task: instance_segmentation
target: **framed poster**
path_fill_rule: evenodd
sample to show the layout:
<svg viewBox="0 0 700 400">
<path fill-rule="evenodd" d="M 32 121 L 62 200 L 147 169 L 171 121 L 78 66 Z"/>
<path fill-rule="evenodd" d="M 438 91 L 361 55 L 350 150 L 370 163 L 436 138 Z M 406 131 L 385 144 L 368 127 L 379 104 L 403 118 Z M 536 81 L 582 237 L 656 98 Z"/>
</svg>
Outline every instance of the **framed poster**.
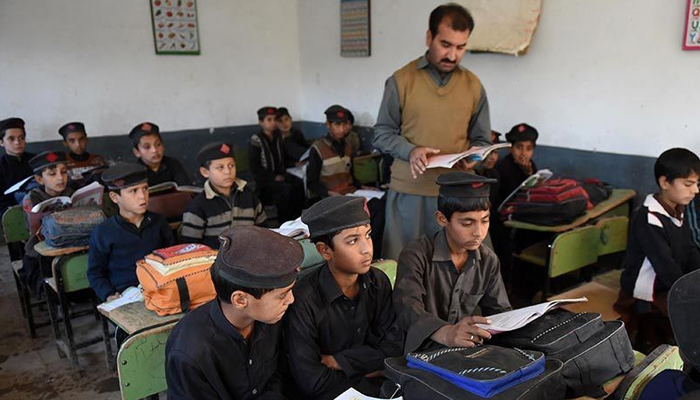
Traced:
<svg viewBox="0 0 700 400">
<path fill-rule="evenodd" d="M 684 31 L 683 50 L 700 50 L 700 0 L 688 0 L 686 12 L 686 22 Z"/>
<path fill-rule="evenodd" d="M 370 42 L 370 0 L 341 0 L 340 20 L 341 30 L 341 57 L 369 57 L 371 53 Z"/>
<path fill-rule="evenodd" d="M 198 28 L 196 0 L 149 0 L 150 4 L 155 48 L 156 54 L 167 55 L 200 55 L 200 50 Z"/>
</svg>

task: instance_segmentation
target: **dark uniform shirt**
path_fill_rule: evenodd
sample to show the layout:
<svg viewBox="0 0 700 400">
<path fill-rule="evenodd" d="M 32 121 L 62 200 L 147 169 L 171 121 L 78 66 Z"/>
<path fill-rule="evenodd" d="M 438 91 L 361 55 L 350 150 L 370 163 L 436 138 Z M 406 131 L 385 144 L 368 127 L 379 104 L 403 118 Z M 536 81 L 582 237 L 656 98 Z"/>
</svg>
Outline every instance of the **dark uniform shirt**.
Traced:
<svg viewBox="0 0 700 400">
<path fill-rule="evenodd" d="M 295 301 L 287 312 L 285 330 L 288 343 L 291 372 L 298 387 L 307 399 L 333 399 L 352 386 L 360 384 L 366 374 L 383 369 L 383 358 L 402 355 L 402 336 L 395 323 L 395 315 L 392 303 L 391 285 L 387 276 L 379 270 L 372 267 L 368 273 L 359 276 L 359 294 L 352 300 L 343 295 L 326 264 L 299 281 L 294 289 Z M 337 371 L 327 368 L 321 361 L 321 355 L 332 355 L 343 370 Z"/>
<path fill-rule="evenodd" d="M 175 158 L 164 156 L 157 171 L 154 171 L 150 168 L 140 159 L 137 161 L 142 165 L 147 166 L 148 186 L 153 186 L 167 182 L 174 182 L 180 185 L 191 185 L 191 182 L 182 164 Z"/>
<path fill-rule="evenodd" d="M 28 161 L 36 155 L 34 154 L 25 152 L 20 157 L 12 156 L 6 154 L 0 157 L 0 217 L 9 207 L 17 204 L 13 193 L 4 196 L 4 192 L 16 183 L 24 179 L 33 174 L 33 170 L 29 165 Z"/>
<path fill-rule="evenodd" d="M 300 160 L 301 156 L 307 151 L 310 146 L 307 142 L 302 131 L 293 127 L 288 136 L 283 138 L 282 142 L 284 153 L 285 165 L 287 168 L 294 167 L 296 162 Z"/>
<path fill-rule="evenodd" d="M 516 163 L 512 155 L 508 154 L 507 156 L 499 160 L 496 165 L 495 168 L 498 172 L 500 180 L 499 185 L 499 204 L 524 181 L 530 176 Z M 534 160 L 532 160 L 532 169 L 533 173 L 538 170 Z"/>
<path fill-rule="evenodd" d="M 505 311 L 511 308 L 501 276 L 499 260 L 492 250 L 482 244 L 476 251 L 470 251 L 466 263 L 459 272 L 452 261 L 445 230 L 441 229 L 433 235 L 425 235 L 406 246 L 399 256 L 394 295 L 394 301 L 399 327 L 407 332 L 404 352 L 411 352 L 431 345 L 431 341 L 426 341 L 436 331 L 445 325 L 457 323 L 464 317 L 473 315 L 477 306 L 481 307 L 481 313 L 488 316 Z"/>
<path fill-rule="evenodd" d="M 284 157 L 281 134 L 276 130 L 271 140 L 261 130 L 251 137 L 249 145 L 249 168 L 257 184 L 262 184 L 274 182 L 276 175 L 285 174 Z"/>
<path fill-rule="evenodd" d="M 176 244 L 173 233 L 166 219 L 160 215 L 147 211 L 139 227 L 137 227 L 118 214 L 107 219 L 93 230 L 89 242 L 89 252 L 87 276 L 91 286 L 99 298 L 104 300 L 109 296 L 117 292 L 121 292 L 130 286 L 138 286 L 138 279 L 136 273 L 136 262 L 155 250 L 171 246 Z"/>
<path fill-rule="evenodd" d="M 166 346 L 166 377 L 169 400 L 187 400 L 204 399 L 211 400 L 284 399 L 282 392 L 282 374 L 279 368 L 281 323 L 272 325 L 256 322 L 251 338 L 247 342 L 243 337 L 225 317 L 220 307 L 218 300 L 214 300 L 185 315 L 169 336 Z"/>
</svg>

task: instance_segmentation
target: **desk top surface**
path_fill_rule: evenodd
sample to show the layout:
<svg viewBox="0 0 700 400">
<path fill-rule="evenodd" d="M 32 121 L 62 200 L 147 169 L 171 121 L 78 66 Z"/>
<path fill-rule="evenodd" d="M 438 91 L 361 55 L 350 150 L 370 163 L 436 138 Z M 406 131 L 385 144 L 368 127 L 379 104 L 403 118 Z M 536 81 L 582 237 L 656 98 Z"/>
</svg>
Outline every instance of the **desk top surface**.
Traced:
<svg viewBox="0 0 700 400">
<path fill-rule="evenodd" d="M 44 241 L 41 241 L 34 246 L 34 250 L 41 255 L 47 257 L 55 257 L 74 253 L 86 250 L 88 249 L 88 246 L 69 247 L 58 248 L 50 246 Z"/>
<path fill-rule="evenodd" d="M 631 189 L 613 189 L 611 196 L 607 199 L 586 212 L 571 223 L 564 225 L 550 226 L 546 226 L 510 220 L 503 223 L 507 227 L 528 230 L 558 233 L 568 231 L 577 227 L 581 226 L 587 222 L 604 214 L 632 199 L 637 193 Z"/>
<path fill-rule="evenodd" d="M 126 304 L 108 312 L 98 309 L 101 314 L 105 316 L 130 335 L 138 331 L 179 321 L 185 315 L 181 313 L 161 317 L 153 311 L 149 310 L 145 307 L 145 303 L 143 301 Z"/>
</svg>

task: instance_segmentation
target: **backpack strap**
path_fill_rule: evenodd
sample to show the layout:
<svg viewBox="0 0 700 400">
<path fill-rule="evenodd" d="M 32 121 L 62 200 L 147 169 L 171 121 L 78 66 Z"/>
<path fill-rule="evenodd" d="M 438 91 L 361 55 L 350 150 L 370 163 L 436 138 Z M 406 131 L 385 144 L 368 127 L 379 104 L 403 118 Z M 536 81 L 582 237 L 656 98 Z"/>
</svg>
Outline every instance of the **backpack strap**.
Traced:
<svg viewBox="0 0 700 400">
<path fill-rule="evenodd" d="M 190 311 L 190 299 L 189 292 L 186 281 L 184 277 L 176 278 L 176 282 L 180 301 L 181 311 L 184 313 Z"/>
</svg>

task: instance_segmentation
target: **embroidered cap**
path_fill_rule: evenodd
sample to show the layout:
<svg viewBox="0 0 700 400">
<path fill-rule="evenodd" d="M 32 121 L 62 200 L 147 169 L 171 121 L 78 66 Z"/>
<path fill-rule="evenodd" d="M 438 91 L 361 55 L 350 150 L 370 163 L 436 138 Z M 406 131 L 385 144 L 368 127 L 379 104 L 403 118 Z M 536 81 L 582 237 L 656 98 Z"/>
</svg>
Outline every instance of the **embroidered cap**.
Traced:
<svg viewBox="0 0 700 400">
<path fill-rule="evenodd" d="M 513 143 L 525 141 L 529 141 L 536 142 L 538 138 L 538 131 L 533 127 L 525 123 L 521 123 L 512 127 L 510 131 L 505 135 L 507 142 Z"/>
<path fill-rule="evenodd" d="M 156 134 L 160 136 L 159 126 L 153 123 L 149 122 L 144 122 L 135 126 L 130 132 L 128 136 L 132 141 L 134 147 L 137 147 L 141 137 L 152 134 Z"/>
<path fill-rule="evenodd" d="M 62 163 L 66 163 L 67 158 L 65 153 L 60 151 L 45 151 L 35 156 L 29 160 L 29 164 L 32 169 L 34 174 L 39 174 L 45 169 L 52 166 Z"/>
<path fill-rule="evenodd" d="M 447 197 L 466 198 L 488 198 L 490 193 L 490 185 L 497 182 L 497 180 L 461 171 L 452 171 L 439 175 L 435 182 L 440 186 L 439 190 L 439 194 Z"/>
<path fill-rule="evenodd" d="M 145 167 L 141 165 L 133 163 L 119 163 L 106 170 L 102 175 L 102 180 L 110 190 L 117 190 L 126 188 L 146 182 L 147 182 L 147 171 Z"/>
<path fill-rule="evenodd" d="M 65 140 L 69 134 L 72 133 L 77 132 L 86 133 L 85 127 L 83 123 L 79 122 L 71 122 L 64 125 L 60 128 L 59 128 L 58 132 Z"/>
<path fill-rule="evenodd" d="M 263 120 L 266 116 L 276 116 L 277 112 L 277 108 L 270 106 L 266 106 L 261 108 L 257 111 L 258 117 L 259 120 Z"/>
<path fill-rule="evenodd" d="M 343 107 L 339 105 L 333 105 L 324 111 L 327 121 L 332 122 L 344 122 L 349 121 L 349 111 Z"/>
<path fill-rule="evenodd" d="M 200 149 L 196 156 L 196 160 L 200 166 L 203 166 L 205 162 L 229 157 L 234 158 L 234 153 L 233 148 L 230 144 L 221 142 L 214 142 L 206 145 Z"/>
</svg>

